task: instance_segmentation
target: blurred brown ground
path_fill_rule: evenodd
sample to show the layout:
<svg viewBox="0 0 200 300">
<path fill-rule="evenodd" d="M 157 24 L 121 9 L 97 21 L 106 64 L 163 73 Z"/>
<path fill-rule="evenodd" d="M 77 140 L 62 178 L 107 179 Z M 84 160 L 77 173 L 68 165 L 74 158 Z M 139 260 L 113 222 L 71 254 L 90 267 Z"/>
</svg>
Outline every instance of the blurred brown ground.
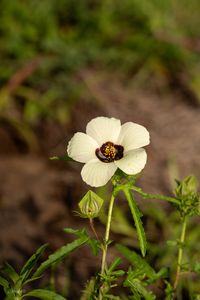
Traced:
<svg viewBox="0 0 200 300">
<path fill-rule="evenodd" d="M 77 210 L 77 204 L 81 196 L 89 188 L 81 180 L 80 174 L 81 164 L 49 161 L 48 157 L 54 155 L 65 155 L 67 143 L 75 131 L 85 131 L 86 124 L 91 119 L 100 115 L 119 118 L 123 122 L 132 121 L 144 125 L 150 131 L 151 143 L 147 148 L 148 162 L 139 181 L 139 185 L 143 187 L 145 191 L 152 193 L 165 193 L 170 195 L 172 190 L 174 177 L 179 178 L 192 174 L 200 178 L 200 107 L 191 103 L 183 93 L 177 89 L 169 90 L 163 90 L 162 83 L 146 84 L 146 88 L 141 89 L 132 80 L 128 83 L 123 79 L 118 78 L 113 74 L 107 74 L 93 70 L 83 70 L 79 76 L 86 88 L 86 92 L 82 97 L 73 107 L 70 120 L 64 127 L 54 123 L 40 124 L 36 131 L 39 143 L 39 150 L 35 151 L 31 150 L 21 138 L 6 124 L 2 122 L 0 130 L 0 236 L 0 263 L 6 260 L 13 263 L 18 269 L 27 257 L 33 253 L 37 247 L 49 241 L 50 249 L 55 249 L 70 239 L 61 231 L 65 227 L 79 228 L 86 223 L 75 216 L 72 211 Z M 83 282 L 98 266 L 94 266 L 86 249 L 81 252 L 81 257 L 79 252 L 73 256 L 72 276 Z M 102 227 L 98 224 L 101 232 Z"/>
</svg>

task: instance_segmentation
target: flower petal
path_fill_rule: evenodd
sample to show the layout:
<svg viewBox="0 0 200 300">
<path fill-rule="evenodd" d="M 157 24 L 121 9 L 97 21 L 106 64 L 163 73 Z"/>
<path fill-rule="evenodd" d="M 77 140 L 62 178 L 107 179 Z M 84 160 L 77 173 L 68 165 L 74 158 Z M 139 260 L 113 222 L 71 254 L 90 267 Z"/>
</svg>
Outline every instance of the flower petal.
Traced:
<svg viewBox="0 0 200 300">
<path fill-rule="evenodd" d="M 125 151 L 127 151 L 139 148 L 149 144 L 150 140 L 149 135 L 149 133 L 146 128 L 138 124 L 131 122 L 127 122 L 121 126 L 121 130 L 120 135 L 118 140 L 118 144 L 123 145 Z"/>
<path fill-rule="evenodd" d="M 98 159 L 94 159 L 86 163 L 82 169 L 81 174 L 83 181 L 84 181 L 89 185 L 95 187 L 97 187 L 105 185 L 110 179 L 114 174 L 117 168 L 117 166 L 113 163 L 104 163 L 98 160 Z"/>
<path fill-rule="evenodd" d="M 134 175 L 138 173 L 143 169 L 145 165 L 147 160 L 147 156 L 146 151 L 142 148 L 138 149 L 137 149 L 126 152 L 124 157 L 122 159 L 115 161 L 115 164 L 124 172 L 129 175 Z"/>
<path fill-rule="evenodd" d="M 68 155 L 73 159 L 79 162 L 85 163 L 92 159 L 96 158 L 95 151 L 99 146 L 98 145 L 96 141 L 92 138 L 84 133 L 79 132 L 75 134 L 74 135 L 70 141 L 69 140 L 67 151 Z"/>
<path fill-rule="evenodd" d="M 86 131 L 86 133 L 98 142 L 99 146 L 100 146 L 104 143 L 109 141 L 115 143 L 117 142 L 120 132 L 121 128 L 121 124 L 120 120 L 113 118 L 102 117 L 98 117 L 93 119 L 87 124 Z"/>
</svg>

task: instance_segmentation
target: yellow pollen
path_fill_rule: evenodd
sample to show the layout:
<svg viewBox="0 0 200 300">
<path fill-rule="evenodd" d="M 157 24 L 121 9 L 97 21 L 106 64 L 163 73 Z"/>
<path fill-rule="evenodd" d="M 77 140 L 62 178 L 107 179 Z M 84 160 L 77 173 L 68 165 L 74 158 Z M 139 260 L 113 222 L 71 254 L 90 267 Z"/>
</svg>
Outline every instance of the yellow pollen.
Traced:
<svg viewBox="0 0 200 300">
<path fill-rule="evenodd" d="M 115 150 L 114 146 L 110 145 L 107 145 L 104 150 L 104 155 L 108 157 L 114 158 L 116 153 L 116 148 Z"/>
</svg>

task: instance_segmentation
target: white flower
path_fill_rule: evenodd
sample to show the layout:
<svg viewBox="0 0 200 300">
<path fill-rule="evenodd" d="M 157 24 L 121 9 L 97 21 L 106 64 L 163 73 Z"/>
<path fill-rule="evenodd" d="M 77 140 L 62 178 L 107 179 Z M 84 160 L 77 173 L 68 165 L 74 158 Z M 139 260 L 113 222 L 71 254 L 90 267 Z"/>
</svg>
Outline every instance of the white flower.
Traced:
<svg viewBox="0 0 200 300">
<path fill-rule="evenodd" d="M 87 125 L 86 130 L 86 134 L 81 132 L 76 133 L 69 142 L 67 150 L 69 157 L 77 161 L 85 164 L 82 169 L 81 174 L 82 178 L 88 185 L 96 187 L 102 186 L 106 184 L 114 174 L 118 167 L 127 174 L 132 175 L 139 173 L 145 166 L 147 158 L 146 151 L 142 147 L 149 144 L 149 133 L 146 128 L 138 124 L 132 122 L 128 122 L 122 125 L 121 124 L 120 120 L 114 118 L 98 117 L 91 120 Z"/>
</svg>

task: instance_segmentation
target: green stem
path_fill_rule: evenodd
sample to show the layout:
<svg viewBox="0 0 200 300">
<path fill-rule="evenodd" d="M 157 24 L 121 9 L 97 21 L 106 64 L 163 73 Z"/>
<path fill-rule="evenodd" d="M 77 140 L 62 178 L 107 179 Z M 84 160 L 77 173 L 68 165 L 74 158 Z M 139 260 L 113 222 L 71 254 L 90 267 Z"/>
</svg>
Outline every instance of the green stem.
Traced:
<svg viewBox="0 0 200 300">
<path fill-rule="evenodd" d="M 105 236 L 104 241 L 103 248 L 102 246 L 103 251 L 102 258 L 101 270 L 101 274 L 102 276 L 105 272 L 106 264 L 106 259 L 108 246 L 109 238 L 111 223 L 113 207 L 115 198 L 115 194 L 113 190 L 109 205 L 108 216 L 107 220 Z"/>
<path fill-rule="evenodd" d="M 183 255 L 183 248 L 185 240 L 185 236 L 187 223 L 187 219 L 188 218 L 184 217 L 182 225 L 182 229 L 181 233 L 180 242 L 178 253 L 177 267 L 175 280 L 174 285 L 174 290 L 176 290 L 178 283 L 181 271 L 181 267 Z"/>
<path fill-rule="evenodd" d="M 179 204 L 179 200 L 175 198 L 161 195 L 154 195 L 143 192 L 142 189 L 134 186 L 132 186 L 131 189 L 137 192 L 145 199 L 157 199 L 166 201 L 176 204 L 180 205 Z"/>
<path fill-rule="evenodd" d="M 102 247 L 102 256 L 101 271 L 100 275 L 103 276 L 105 272 L 106 266 L 106 262 L 107 252 L 109 240 L 110 231 L 112 215 L 113 207 L 116 194 L 116 192 L 117 191 L 113 190 L 110 201 L 109 205 L 108 216 L 107 220 L 105 236 Z M 105 287 L 103 283 L 99 291 L 99 298 L 97 299 L 102 300 L 103 298 L 103 291 Z"/>
</svg>

